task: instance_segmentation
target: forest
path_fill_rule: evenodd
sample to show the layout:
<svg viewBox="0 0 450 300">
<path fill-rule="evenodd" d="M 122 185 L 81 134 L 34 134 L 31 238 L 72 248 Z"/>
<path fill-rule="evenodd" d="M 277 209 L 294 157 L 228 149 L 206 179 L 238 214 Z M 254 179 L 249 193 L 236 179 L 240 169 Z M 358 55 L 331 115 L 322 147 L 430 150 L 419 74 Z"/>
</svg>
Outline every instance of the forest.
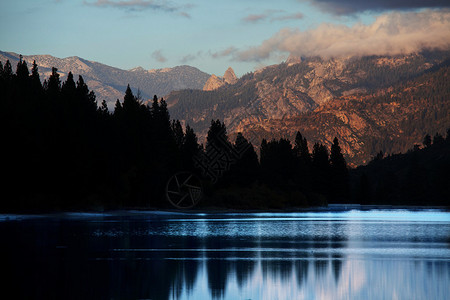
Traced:
<svg viewBox="0 0 450 300">
<path fill-rule="evenodd" d="M 312 145 L 298 131 L 292 144 L 288 139 L 262 140 L 258 156 L 253 145 L 240 133 L 233 142 L 229 140 L 225 124 L 219 120 L 211 120 L 205 145 L 200 144 L 193 129 L 188 124 L 183 128 L 180 121 L 171 119 L 166 102 L 156 96 L 148 105 L 137 92 L 135 96 L 128 84 L 123 100 L 117 100 L 113 112 L 109 111 L 104 100 L 99 106 L 94 92 L 90 90 L 80 75 L 76 81 L 71 72 L 63 83 L 55 67 L 52 74 L 41 83 L 36 62 L 29 69 L 26 61 L 20 59 L 14 72 L 10 62 L 0 63 L 0 119 L 5 130 L 3 137 L 5 179 L 1 182 L 6 196 L 1 198 L 0 211 L 39 211 L 76 209 L 83 210 L 100 210 L 125 208 L 158 209 L 171 207 L 165 196 L 166 181 L 176 172 L 189 171 L 198 175 L 202 181 L 204 195 L 199 208 L 278 209 L 318 206 L 325 206 L 329 203 L 372 203 L 385 202 L 406 204 L 410 202 L 402 191 L 408 191 L 409 185 L 415 186 L 427 173 L 415 176 L 422 171 L 392 172 L 401 184 L 401 189 L 390 190 L 383 185 L 378 177 L 373 175 L 382 172 L 371 163 L 365 170 L 349 170 L 336 137 L 330 149 L 319 143 Z M 449 195 L 447 190 L 431 183 L 426 187 L 437 189 L 431 202 L 424 198 L 414 199 L 413 204 L 446 204 Z M 444 163 L 432 167 L 428 172 L 441 180 L 449 177 L 441 170 L 448 170 L 448 154 Z M 426 144 L 425 149 L 414 149 L 417 153 L 441 147 L 449 147 L 449 136 Z M 422 170 L 422 159 L 408 165 Z M 377 160 L 404 160 L 404 157 L 381 159 Z"/>
</svg>

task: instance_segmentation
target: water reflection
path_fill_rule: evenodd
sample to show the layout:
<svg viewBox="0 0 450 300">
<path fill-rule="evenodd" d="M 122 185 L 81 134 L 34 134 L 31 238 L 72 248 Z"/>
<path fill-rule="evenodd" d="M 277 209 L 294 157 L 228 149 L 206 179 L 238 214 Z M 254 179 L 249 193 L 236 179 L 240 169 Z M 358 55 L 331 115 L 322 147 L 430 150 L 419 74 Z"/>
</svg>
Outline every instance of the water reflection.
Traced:
<svg viewBox="0 0 450 300">
<path fill-rule="evenodd" d="M 379 299 L 445 299 L 450 292 L 450 242 L 450 213 L 436 211 L 418 212 L 391 211 L 381 212 L 365 212 L 352 211 L 336 213 L 259 214 L 189 215 L 177 214 L 64 215 L 34 218 L 0 217 L 0 231 L 6 242 L 6 272 L 11 275 L 6 285 L 20 298 L 71 299 L 89 298 L 102 299 Z"/>
</svg>

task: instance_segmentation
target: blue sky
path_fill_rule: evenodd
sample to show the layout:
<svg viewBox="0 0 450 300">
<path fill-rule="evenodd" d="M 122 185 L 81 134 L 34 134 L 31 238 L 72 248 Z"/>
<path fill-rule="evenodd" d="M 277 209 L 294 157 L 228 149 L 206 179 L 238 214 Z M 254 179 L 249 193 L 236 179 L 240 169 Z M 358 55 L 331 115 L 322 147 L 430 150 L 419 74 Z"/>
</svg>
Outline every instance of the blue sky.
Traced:
<svg viewBox="0 0 450 300">
<path fill-rule="evenodd" d="M 25 55 L 38 54 L 48 54 L 59 57 L 77 56 L 124 69 L 140 66 L 146 69 L 170 67 L 185 64 L 192 65 L 206 72 L 220 75 L 231 65 L 239 76 L 263 66 L 281 62 L 291 55 L 309 55 L 315 53 L 327 55 L 332 51 L 348 54 L 349 40 L 362 46 L 358 38 L 373 42 L 372 36 L 381 23 L 383 27 L 401 26 L 387 33 L 392 44 L 398 37 L 399 28 L 408 28 L 409 35 L 421 26 L 437 27 L 429 22 L 428 14 L 432 14 L 441 26 L 436 35 L 441 34 L 439 48 L 448 46 L 450 37 L 444 37 L 449 23 L 448 1 L 440 0 L 421 1 L 415 0 L 373 0 L 365 4 L 358 0 L 233 0 L 224 1 L 206 0 L 168 1 L 156 0 L 12 0 L 0 2 L 0 50 L 17 52 Z M 412 44 L 418 44 L 417 39 L 424 39 L 423 34 L 403 47 L 408 50 Z M 410 24 L 412 14 L 423 22 L 418 25 Z M 439 41 L 433 41 L 426 41 L 434 46 Z M 325 41 L 333 41 L 324 46 Z M 375 36 L 378 42 L 381 36 Z M 392 45 L 383 50 L 392 49 Z"/>
</svg>

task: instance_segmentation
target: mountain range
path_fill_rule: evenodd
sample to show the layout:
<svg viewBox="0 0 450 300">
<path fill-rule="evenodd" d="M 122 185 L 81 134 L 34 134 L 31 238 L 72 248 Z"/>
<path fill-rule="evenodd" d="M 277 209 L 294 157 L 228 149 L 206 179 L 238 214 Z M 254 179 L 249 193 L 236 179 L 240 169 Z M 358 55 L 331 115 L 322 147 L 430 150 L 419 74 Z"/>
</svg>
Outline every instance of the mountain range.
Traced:
<svg viewBox="0 0 450 300">
<path fill-rule="evenodd" d="M 219 119 L 225 122 L 231 141 L 240 132 L 258 148 L 262 139 L 287 138 L 293 141 L 298 130 L 308 139 L 310 148 L 318 142 L 330 147 L 334 137 L 338 137 L 343 152 L 350 166 L 365 164 L 381 151 L 386 154 L 403 153 L 420 143 L 426 134 L 444 133 L 450 126 L 450 88 L 449 71 L 450 51 L 424 51 L 419 53 L 391 56 L 344 57 L 325 59 L 318 57 L 290 57 L 286 62 L 266 67 L 238 78 L 230 66 L 222 76 L 210 75 L 190 66 L 183 66 L 154 70 L 145 70 L 140 67 L 129 70 L 123 70 L 77 57 L 59 58 L 48 55 L 32 55 L 23 57 L 30 67 L 34 59 L 38 64 L 41 80 L 48 78 L 52 67 L 57 67 L 62 79 L 71 71 L 76 77 L 81 74 L 91 90 L 95 91 L 98 101 L 105 99 L 112 110 L 115 100 L 122 99 L 128 83 L 136 93 L 138 88 L 143 100 L 151 99 L 155 94 L 166 99 L 171 117 L 191 126 L 203 143 L 212 119 Z M 0 51 L 0 61 L 9 60 L 14 68 L 19 59 L 19 54 Z"/>
<path fill-rule="evenodd" d="M 166 95 L 175 90 L 179 90 L 188 88 L 197 89 L 202 89 L 210 75 L 194 67 L 184 65 L 171 68 L 146 70 L 141 67 L 134 68 L 130 70 L 124 70 L 74 56 L 65 58 L 58 58 L 48 55 L 26 55 L 22 57 L 27 63 L 30 69 L 34 60 L 37 63 L 40 75 L 42 81 L 48 78 L 51 73 L 52 67 L 56 67 L 63 82 L 69 72 L 73 72 L 76 81 L 79 75 L 82 75 L 84 80 L 88 85 L 90 89 L 94 91 L 99 101 L 106 100 L 110 108 L 112 108 L 116 99 L 122 99 L 128 83 L 135 93 L 139 89 L 143 100 L 151 99 L 155 95 L 161 97 Z M 14 70 L 19 60 L 20 55 L 12 52 L 4 52 L 0 51 L 0 61 L 4 64 L 8 59 Z"/>
<path fill-rule="evenodd" d="M 297 129 L 307 138 L 311 149 L 313 144 L 319 142 L 330 147 L 335 136 L 340 140 L 341 146 L 349 164 L 353 166 L 366 163 L 380 151 L 388 154 L 406 151 L 422 141 L 424 134 L 437 132 L 444 133 L 450 125 L 450 92 L 448 62 L 450 51 L 429 51 L 404 55 L 353 57 L 323 59 L 318 57 L 298 58 L 291 58 L 282 64 L 270 66 L 243 76 L 233 84 L 223 85 L 213 90 L 204 91 L 189 89 L 172 92 L 166 99 L 172 117 L 183 121 L 195 129 L 203 142 L 212 119 L 220 119 L 224 121 L 231 139 L 240 131 L 256 146 L 259 146 L 262 139 L 286 137 L 293 141 Z"/>
</svg>

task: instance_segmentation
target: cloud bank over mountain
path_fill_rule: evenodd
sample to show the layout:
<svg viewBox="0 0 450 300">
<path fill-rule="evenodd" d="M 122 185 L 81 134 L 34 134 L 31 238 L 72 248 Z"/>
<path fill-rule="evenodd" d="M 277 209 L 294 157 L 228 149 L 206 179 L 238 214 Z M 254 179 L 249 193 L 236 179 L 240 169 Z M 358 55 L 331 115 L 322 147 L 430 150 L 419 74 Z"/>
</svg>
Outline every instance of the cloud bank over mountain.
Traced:
<svg viewBox="0 0 450 300">
<path fill-rule="evenodd" d="M 286 28 L 282 29 L 259 45 L 245 49 L 231 52 L 233 59 L 239 61 L 262 61 L 284 53 L 296 56 L 317 56 L 328 57 L 375 55 L 391 55 L 411 53 L 426 49 L 446 49 L 450 47 L 450 10 L 428 10 L 417 12 L 407 12 L 403 13 L 393 12 L 381 15 L 371 24 L 367 25 L 360 23 L 350 26 L 324 23 L 314 29 L 303 31 L 296 29 Z"/>
</svg>

